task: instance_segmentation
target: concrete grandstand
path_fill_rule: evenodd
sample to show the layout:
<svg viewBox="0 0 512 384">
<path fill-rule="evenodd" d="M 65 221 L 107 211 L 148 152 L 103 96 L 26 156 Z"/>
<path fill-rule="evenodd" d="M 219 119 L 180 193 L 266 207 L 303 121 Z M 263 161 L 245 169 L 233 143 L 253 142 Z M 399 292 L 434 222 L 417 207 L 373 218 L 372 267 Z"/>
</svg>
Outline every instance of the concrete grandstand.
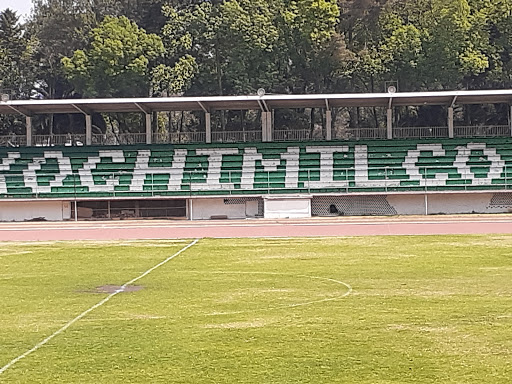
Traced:
<svg viewBox="0 0 512 384">
<path fill-rule="evenodd" d="M 270 218 L 324 216 L 467 213 L 489 213 L 508 212 L 512 207 L 512 126 L 512 90 L 446 92 L 278 96 L 279 95 L 186 98 L 17 101 L 0 102 L 0 114 L 16 113 L 25 116 L 25 135 L 0 136 L 0 221 L 38 220 L 107 219 L 166 217 L 192 219 L 265 217 Z M 118 135 L 113 139 L 92 131 L 92 113 L 137 112 L 145 114 L 144 132 Z M 454 124 L 454 106 L 464 104 L 495 104 L 506 104 L 508 124 L 489 126 L 462 126 Z M 446 109 L 446 127 L 393 127 L 393 108 L 410 105 L 439 105 Z M 198 131 L 163 136 L 152 127 L 151 113 L 176 110 L 199 111 L 204 115 L 204 126 Z M 85 115 L 84 133 L 40 137 L 32 132 L 32 117 L 44 113 Z M 274 124 L 273 111 L 286 108 L 323 108 L 323 126 L 318 131 L 285 129 Z M 365 128 L 337 127 L 331 116 L 333 108 L 376 107 L 384 111 L 385 125 Z M 257 130 L 216 131 L 211 124 L 211 114 L 223 110 L 258 110 L 262 127 Z"/>
</svg>

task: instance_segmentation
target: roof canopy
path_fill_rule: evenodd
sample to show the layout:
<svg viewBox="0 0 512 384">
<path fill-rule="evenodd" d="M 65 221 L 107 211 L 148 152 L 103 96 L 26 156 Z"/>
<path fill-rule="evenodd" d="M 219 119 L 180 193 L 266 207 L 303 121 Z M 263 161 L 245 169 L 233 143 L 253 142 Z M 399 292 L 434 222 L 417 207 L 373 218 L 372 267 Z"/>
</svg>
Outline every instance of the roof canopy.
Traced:
<svg viewBox="0 0 512 384">
<path fill-rule="evenodd" d="M 238 96 L 178 97 L 150 98 L 73 99 L 45 100 L 17 100 L 0 102 L 0 114 L 19 114 L 28 115 L 52 113 L 81 113 L 90 114 L 98 112 L 141 112 L 150 113 L 156 111 L 194 111 L 201 110 L 205 111 L 222 110 L 258 110 L 269 111 L 273 109 L 288 108 L 304 108 L 313 107 L 317 108 L 334 107 L 377 107 L 431 105 L 478 104 L 488 104 L 499 103 L 512 104 L 512 90 L 451 91 L 429 92 L 333 94 L 289 95 Z"/>
</svg>

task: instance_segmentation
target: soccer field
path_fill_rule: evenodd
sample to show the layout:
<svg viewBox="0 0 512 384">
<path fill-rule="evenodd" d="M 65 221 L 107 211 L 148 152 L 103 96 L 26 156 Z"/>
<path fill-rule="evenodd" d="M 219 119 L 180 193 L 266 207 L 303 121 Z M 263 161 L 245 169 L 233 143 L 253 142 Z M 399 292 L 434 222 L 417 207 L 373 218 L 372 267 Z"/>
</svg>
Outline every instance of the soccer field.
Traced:
<svg viewBox="0 0 512 384">
<path fill-rule="evenodd" d="M 409 236 L 272 239 L 202 239 L 192 245 L 192 241 L 167 241 L 0 243 L 0 383 L 458 383 L 511 383 L 512 367 L 512 235 L 481 236 Z"/>
</svg>

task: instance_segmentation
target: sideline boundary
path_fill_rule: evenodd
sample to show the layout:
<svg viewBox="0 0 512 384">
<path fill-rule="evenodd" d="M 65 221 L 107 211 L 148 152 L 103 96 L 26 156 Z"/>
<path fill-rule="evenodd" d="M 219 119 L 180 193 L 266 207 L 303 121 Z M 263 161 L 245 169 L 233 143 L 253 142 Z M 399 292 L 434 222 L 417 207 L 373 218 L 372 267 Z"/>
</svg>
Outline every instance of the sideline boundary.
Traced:
<svg viewBox="0 0 512 384">
<path fill-rule="evenodd" d="M 170 256 L 161 262 L 147 270 L 143 273 L 135 278 L 123 284 L 119 289 L 112 293 L 102 300 L 77 316 L 71 320 L 51 335 L 46 338 L 27 351 L 12 360 L 4 366 L 0 368 L 0 375 L 19 361 L 28 356 L 39 349 L 61 333 L 68 329 L 68 328 L 91 312 L 104 304 L 119 293 L 123 292 L 126 287 L 127 286 L 132 284 L 144 277 L 156 269 L 165 264 L 185 251 L 197 243 L 200 239 L 195 239 L 195 240 L 171 256 Z"/>
</svg>

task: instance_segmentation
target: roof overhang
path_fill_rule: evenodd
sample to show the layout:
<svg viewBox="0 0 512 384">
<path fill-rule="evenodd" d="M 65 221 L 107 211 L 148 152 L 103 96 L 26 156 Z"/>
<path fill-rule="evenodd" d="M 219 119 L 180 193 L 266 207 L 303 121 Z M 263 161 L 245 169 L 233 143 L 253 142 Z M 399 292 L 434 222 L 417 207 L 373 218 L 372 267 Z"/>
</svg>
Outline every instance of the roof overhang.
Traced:
<svg viewBox="0 0 512 384">
<path fill-rule="evenodd" d="M 11 114 L 16 113 L 26 115 L 57 113 L 88 113 L 128 112 L 189 111 L 242 110 L 267 110 L 287 108 L 323 108 L 327 106 L 331 108 L 348 107 L 379 107 L 388 108 L 392 99 L 392 106 L 440 105 L 452 106 L 455 100 L 459 104 L 494 104 L 499 103 L 512 104 L 512 90 L 453 91 L 386 93 L 331 94 L 287 95 L 212 96 L 192 97 L 136 98 L 85 99 L 33 100 L 16 100 L 0 102 L 0 114 Z"/>
</svg>

